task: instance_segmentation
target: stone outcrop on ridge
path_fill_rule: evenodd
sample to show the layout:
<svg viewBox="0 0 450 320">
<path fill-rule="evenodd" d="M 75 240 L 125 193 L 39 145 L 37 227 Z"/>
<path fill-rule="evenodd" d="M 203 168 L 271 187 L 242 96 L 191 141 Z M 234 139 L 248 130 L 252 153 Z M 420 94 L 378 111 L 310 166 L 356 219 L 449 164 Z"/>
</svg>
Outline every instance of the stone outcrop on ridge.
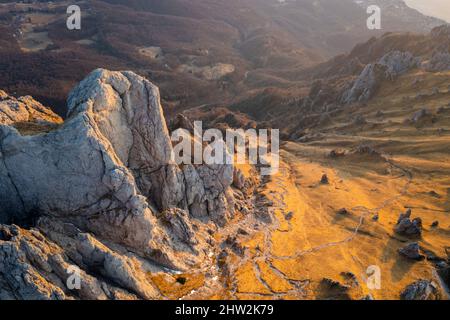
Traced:
<svg viewBox="0 0 450 320">
<path fill-rule="evenodd" d="M 0 225 L 0 296 L 11 298 L 36 299 L 65 299 L 70 297 L 92 299 L 135 298 L 151 299 L 161 297 L 137 261 L 145 260 L 154 267 L 181 270 L 198 267 L 205 263 L 208 247 L 213 241 L 205 230 L 212 223 L 224 225 L 233 212 L 234 201 L 231 189 L 234 169 L 232 165 L 177 165 L 173 160 L 173 149 L 161 106 L 158 88 L 147 80 L 131 72 L 115 72 L 99 69 L 93 72 L 72 91 L 68 99 L 68 115 L 64 123 L 51 131 L 25 136 L 13 125 L 18 122 L 39 119 L 59 123 L 59 118 L 41 105 L 27 98 L 4 104 L 0 101 L 1 111 L 9 116 L 0 118 L 0 223 L 33 226 L 29 231 L 16 225 Z M 73 293 L 64 286 L 67 277 L 66 270 L 72 263 L 80 268 L 83 290 Z M 105 280 L 100 280 L 89 273 L 95 269 Z M 1 99 L 5 100 L 7 95 L 1 92 Z"/>
</svg>

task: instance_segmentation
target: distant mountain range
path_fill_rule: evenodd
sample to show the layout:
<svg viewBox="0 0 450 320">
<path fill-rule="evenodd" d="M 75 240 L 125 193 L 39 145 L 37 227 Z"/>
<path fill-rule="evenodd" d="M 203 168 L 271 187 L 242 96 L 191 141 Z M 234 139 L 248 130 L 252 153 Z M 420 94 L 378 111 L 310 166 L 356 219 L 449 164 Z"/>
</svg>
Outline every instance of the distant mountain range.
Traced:
<svg viewBox="0 0 450 320">
<path fill-rule="evenodd" d="M 65 98 L 69 90 L 89 72 L 97 67 L 133 70 L 151 79 L 161 87 L 164 101 L 169 117 L 172 111 L 199 105 L 221 102 L 229 104 L 251 89 L 290 85 L 286 79 L 297 78 L 300 71 L 318 64 L 338 54 L 349 51 L 356 44 L 389 31 L 427 32 L 444 21 L 425 16 L 408 7 L 400 0 L 355 1 L 351 0 L 303 0 L 291 1 L 259 0 L 230 1 L 207 0 L 107 0 L 103 1 L 76 1 L 82 9 L 82 31 L 70 31 L 66 29 L 66 7 L 74 1 L 38 1 L 23 3 L 4 1 L 0 8 L 0 70 L 4 76 L 0 80 L 0 86 L 12 94 L 31 94 L 65 116 Z M 368 30 L 366 26 L 366 7 L 374 2 L 382 7 L 382 30 Z"/>
</svg>

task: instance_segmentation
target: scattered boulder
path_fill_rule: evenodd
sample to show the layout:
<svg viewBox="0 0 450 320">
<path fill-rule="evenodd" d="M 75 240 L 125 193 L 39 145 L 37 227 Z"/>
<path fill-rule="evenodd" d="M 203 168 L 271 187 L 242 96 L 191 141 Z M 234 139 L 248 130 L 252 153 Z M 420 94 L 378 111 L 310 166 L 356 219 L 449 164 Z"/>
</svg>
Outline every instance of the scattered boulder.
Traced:
<svg viewBox="0 0 450 320">
<path fill-rule="evenodd" d="M 401 300 L 440 300 L 441 296 L 437 284 L 432 281 L 426 280 L 421 279 L 407 286 L 401 294 Z"/>
<path fill-rule="evenodd" d="M 439 221 L 434 221 L 431 225 L 431 227 L 436 228 L 439 226 Z"/>
<path fill-rule="evenodd" d="M 285 215 L 285 219 L 289 221 L 292 220 L 292 219 L 294 215 L 295 214 L 291 211 L 289 212 Z"/>
<path fill-rule="evenodd" d="M 446 260 L 445 258 L 437 255 L 436 253 L 429 249 L 423 248 L 421 248 L 422 251 L 428 261 L 432 261 L 436 263 L 441 262 Z"/>
<path fill-rule="evenodd" d="M 229 274 L 228 261 L 229 254 L 226 249 L 223 249 L 219 254 L 217 257 L 217 263 L 218 267 L 222 269 L 222 274 L 225 276 Z"/>
<path fill-rule="evenodd" d="M 327 175 L 325 174 L 323 174 L 321 179 L 320 182 L 322 184 L 329 184 L 329 179 Z"/>
<path fill-rule="evenodd" d="M 341 272 L 341 276 L 345 279 L 347 283 L 351 285 L 352 287 L 356 287 L 359 286 L 359 282 L 355 274 L 351 272 Z"/>
<path fill-rule="evenodd" d="M 150 47 L 148 47 L 140 48 L 139 51 L 140 54 L 151 59 L 151 60 L 155 60 L 160 59 L 164 57 L 162 49 L 160 47 L 152 46 Z"/>
<path fill-rule="evenodd" d="M 450 259 L 447 259 L 447 261 L 438 261 L 436 264 L 436 268 L 439 275 L 448 288 L 450 287 Z"/>
<path fill-rule="evenodd" d="M 349 286 L 344 285 L 339 282 L 332 279 L 327 278 L 323 278 L 321 281 L 322 284 L 330 288 L 337 288 L 343 291 L 347 291 L 349 290 Z"/>
<path fill-rule="evenodd" d="M 343 284 L 338 281 L 331 279 L 327 278 L 323 278 L 320 282 L 319 287 L 320 292 L 319 293 L 319 299 L 326 299 L 349 300 L 350 296 L 349 292 L 351 288 L 349 285 Z"/>
<path fill-rule="evenodd" d="M 422 233 L 422 222 L 421 218 L 416 218 L 412 220 L 411 219 L 411 213 L 412 213 L 410 209 L 409 208 L 405 214 L 400 214 L 399 218 L 396 225 L 394 229 L 396 233 L 409 237 L 420 237 Z"/>
</svg>

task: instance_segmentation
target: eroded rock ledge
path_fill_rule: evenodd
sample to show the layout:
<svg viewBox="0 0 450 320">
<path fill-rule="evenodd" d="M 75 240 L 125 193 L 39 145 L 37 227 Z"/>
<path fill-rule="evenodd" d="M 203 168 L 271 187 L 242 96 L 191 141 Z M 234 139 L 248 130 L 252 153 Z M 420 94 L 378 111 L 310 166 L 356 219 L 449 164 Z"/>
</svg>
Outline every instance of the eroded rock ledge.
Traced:
<svg viewBox="0 0 450 320">
<path fill-rule="evenodd" d="M 43 121 L 59 124 L 60 118 L 30 98 L 14 100 L 0 91 L 0 223 L 8 224 L 33 225 L 27 230 L 15 225 L 0 225 L 0 298 L 29 299 L 56 299 L 79 298 L 85 299 L 162 298 L 160 293 L 148 278 L 148 272 L 202 267 L 207 264 L 213 242 L 211 226 L 224 225 L 233 214 L 234 200 L 232 188 L 234 168 L 230 165 L 186 165 L 181 168 L 171 160 L 172 146 L 160 103 L 159 89 L 145 79 L 131 72 L 115 72 L 99 69 L 92 73 L 73 90 L 68 99 L 68 117 L 64 124 L 37 134 L 23 135 L 13 126 L 19 121 Z M 65 284 L 68 276 L 67 270 L 72 264 L 81 269 L 82 290 L 70 291 Z"/>
</svg>

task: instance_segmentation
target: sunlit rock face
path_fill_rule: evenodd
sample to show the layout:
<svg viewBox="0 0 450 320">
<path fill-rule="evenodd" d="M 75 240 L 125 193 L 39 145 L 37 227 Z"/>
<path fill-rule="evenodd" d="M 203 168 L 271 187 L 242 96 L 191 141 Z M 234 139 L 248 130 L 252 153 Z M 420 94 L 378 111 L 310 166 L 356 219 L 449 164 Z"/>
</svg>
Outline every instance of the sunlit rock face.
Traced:
<svg viewBox="0 0 450 320">
<path fill-rule="evenodd" d="M 231 190 L 234 169 L 232 165 L 188 165 L 181 167 L 174 162 L 172 143 L 162 111 L 158 88 L 145 79 L 131 72 L 115 72 L 99 69 L 93 72 L 72 91 L 68 99 L 68 114 L 65 122 L 51 111 L 29 97 L 15 99 L 0 91 L 0 299 L 149 299 L 162 298 L 160 293 L 148 276 L 149 272 L 167 272 L 171 270 L 192 270 L 201 268 L 208 263 L 214 241 L 208 231 L 214 223 L 224 225 L 233 211 L 234 200 Z M 82 289 L 73 292 L 66 284 L 72 267 L 79 268 L 78 274 Z"/>
<path fill-rule="evenodd" d="M 111 144 L 121 162 L 127 167 L 134 178 L 140 193 L 149 199 L 160 211 L 175 207 L 186 209 L 191 208 L 191 213 L 197 216 L 210 217 L 217 221 L 222 221 L 230 205 L 226 196 L 227 190 L 232 182 L 233 167 L 229 165 L 209 166 L 199 165 L 181 170 L 172 160 L 173 153 L 172 144 L 162 110 L 158 88 L 148 81 L 131 72 L 110 72 L 103 70 L 97 70 L 72 91 L 68 101 L 69 117 L 78 113 L 88 112 L 93 115 L 94 120 L 102 134 Z"/>
<path fill-rule="evenodd" d="M 186 166 L 183 170 L 172 161 L 172 145 L 161 107 L 158 88 L 143 78 L 131 72 L 112 72 L 100 69 L 93 72 L 74 89 L 68 99 L 68 116 L 64 124 L 50 132 L 24 136 L 11 125 L 15 121 L 9 121 L 0 127 L 0 165 L 1 195 L 0 222 L 29 221 L 45 215 L 71 223 L 82 230 L 101 235 L 104 239 L 127 246 L 142 255 L 156 260 L 160 263 L 173 268 L 183 268 L 184 262 L 176 257 L 173 247 L 170 228 L 160 226 L 157 216 L 157 212 L 175 208 L 188 212 L 181 221 L 187 226 L 190 215 L 224 224 L 232 209 L 233 200 L 229 190 L 233 177 L 233 167 L 229 165 L 208 166 L 204 165 Z M 174 227 L 180 228 L 178 221 Z"/>
</svg>

